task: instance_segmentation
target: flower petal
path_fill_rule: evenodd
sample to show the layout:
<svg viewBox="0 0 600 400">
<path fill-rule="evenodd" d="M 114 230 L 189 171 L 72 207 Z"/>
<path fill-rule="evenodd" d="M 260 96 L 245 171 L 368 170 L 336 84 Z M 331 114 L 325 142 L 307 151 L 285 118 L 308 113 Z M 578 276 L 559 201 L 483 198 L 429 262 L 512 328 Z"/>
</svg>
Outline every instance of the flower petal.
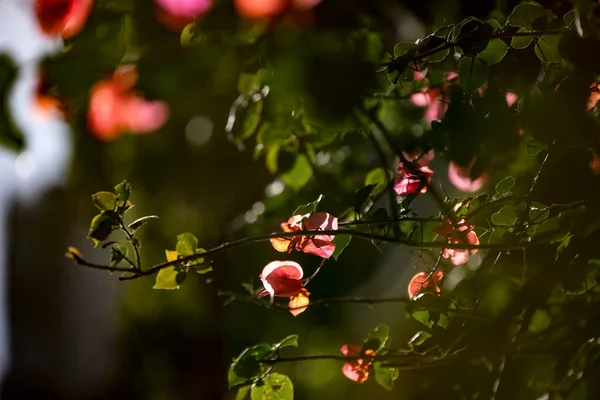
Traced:
<svg viewBox="0 0 600 400">
<path fill-rule="evenodd" d="M 303 312 L 307 309 L 309 302 L 309 297 L 310 293 L 303 287 L 295 296 L 291 297 L 289 304 L 289 310 L 292 315 L 296 316 Z"/>
<path fill-rule="evenodd" d="M 260 276 L 260 278 L 266 291 L 273 296 L 286 297 L 291 297 L 297 294 L 303 287 L 303 283 L 301 279 L 303 275 L 303 271 L 300 265 L 293 261 L 273 261 L 265 266 Z"/>
</svg>

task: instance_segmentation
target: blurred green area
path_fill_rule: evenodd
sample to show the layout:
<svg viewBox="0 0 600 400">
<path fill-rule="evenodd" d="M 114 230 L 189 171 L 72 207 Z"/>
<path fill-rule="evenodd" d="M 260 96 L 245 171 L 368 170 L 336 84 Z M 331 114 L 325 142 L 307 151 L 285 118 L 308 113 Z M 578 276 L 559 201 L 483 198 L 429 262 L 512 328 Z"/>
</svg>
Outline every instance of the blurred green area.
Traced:
<svg viewBox="0 0 600 400">
<path fill-rule="evenodd" d="M 157 215 L 161 218 L 145 226 L 140 237 L 146 267 L 163 261 L 165 249 L 174 249 L 177 234 L 192 231 L 205 249 L 236 238 L 273 232 L 297 207 L 325 194 L 319 209 L 339 216 L 348 208 L 357 189 L 363 187 L 368 173 L 381 165 L 367 138 L 355 129 L 354 108 L 373 93 L 385 93 L 390 83 L 385 73 L 373 74 L 385 51 L 391 52 L 397 42 L 412 42 L 445 23 L 460 21 L 468 16 L 505 19 L 517 2 L 509 1 L 358 1 L 326 0 L 316 8 L 312 27 L 286 22 L 266 31 L 239 19 L 229 1 L 219 1 L 210 13 L 179 35 L 157 23 L 151 1 L 99 1 L 81 34 L 65 43 L 65 51 L 43 61 L 46 77 L 73 105 L 72 134 L 75 150 L 66 196 L 69 200 L 57 212 L 76 226 L 91 219 L 96 211 L 89 199 L 91 193 L 109 189 L 125 178 L 133 185 L 134 216 Z M 172 399 L 235 397 L 226 391 L 226 371 L 231 359 L 246 347 L 263 342 L 273 343 L 290 334 L 300 335 L 299 349 L 286 349 L 284 354 L 338 354 L 342 343 L 360 343 L 373 328 L 372 319 L 395 326 L 394 343 L 405 343 L 422 325 L 406 318 L 402 305 L 384 306 L 335 306 L 311 309 L 295 318 L 288 313 L 234 301 L 224 306 L 225 298 L 216 296 L 216 289 L 244 293 L 242 281 L 260 286 L 258 276 L 263 266 L 273 259 L 293 259 L 300 262 L 309 276 L 320 261 L 303 253 L 279 254 L 266 242 L 237 248 L 216 258 L 210 286 L 204 276 L 193 274 L 177 292 L 152 290 L 154 276 L 122 283 L 118 324 L 118 345 L 113 398 Z M 532 48 L 494 65 L 488 88 L 491 95 L 483 99 L 477 115 L 454 113 L 446 122 L 447 158 L 467 165 L 475 149 L 484 145 L 489 151 L 481 158 L 494 183 L 508 175 L 516 176 L 518 194 L 525 194 L 539 160 L 527 153 L 528 138 L 519 137 L 517 123 L 507 113 L 478 125 L 478 119 L 501 108 L 494 96 L 508 89 L 520 94 L 528 92 L 541 65 Z M 298 399 L 421 398 L 486 398 L 483 393 L 494 384 L 483 359 L 480 366 L 467 361 L 431 370 L 401 371 L 393 393 L 385 391 L 372 380 L 358 386 L 342 376 L 340 361 L 302 362 L 277 366 L 276 371 L 291 376 Z M 89 135 L 85 119 L 90 86 L 111 74 L 117 64 L 136 62 L 140 77 L 137 87 L 148 99 L 162 99 L 170 105 L 171 117 L 161 130 L 144 136 L 125 135 L 112 143 L 101 143 Z M 397 254 L 387 247 L 382 253 L 368 241 L 353 240 L 338 261 L 330 261 L 309 288 L 314 299 L 358 295 L 386 264 L 384 284 L 402 288 L 395 296 L 403 296 L 415 264 L 408 253 Z M 570 149 L 566 142 L 563 155 L 549 162 L 549 171 L 540 178 L 539 202 L 550 204 L 597 197 L 598 177 L 590 175 L 588 153 Z M 499 316 L 517 289 L 513 278 L 521 273 L 521 255 L 502 256 L 503 275 L 477 276 L 473 270 L 463 274 L 483 280 L 480 310 Z M 404 145 L 418 143 L 431 133 L 419 109 L 405 100 L 379 102 L 378 114 Z M 570 97 L 524 118 L 536 139 L 549 139 L 551 132 L 571 129 L 575 122 L 562 120 L 559 113 Z M 547 361 L 542 355 L 512 371 L 520 397 L 511 397 L 511 388 L 501 398 L 533 398 L 538 380 L 548 380 Z M 474 342 L 491 341 L 481 347 L 493 354 L 494 340 L 484 328 L 471 334 Z M 447 72 L 456 70 L 456 61 L 448 58 L 430 77 L 442 82 Z M 528 264 L 529 272 L 542 269 L 547 257 L 539 251 Z M 544 1 L 559 16 L 571 8 L 566 2 Z M 233 115 L 239 120 L 226 132 L 227 120 Z M 388 291 L 380 279 L 374 293 Z M 419 89 L 419 84 L 407 83 L 406 92 Z M 547 71 L 560 77 L 560 67 Z"/>
</svg>

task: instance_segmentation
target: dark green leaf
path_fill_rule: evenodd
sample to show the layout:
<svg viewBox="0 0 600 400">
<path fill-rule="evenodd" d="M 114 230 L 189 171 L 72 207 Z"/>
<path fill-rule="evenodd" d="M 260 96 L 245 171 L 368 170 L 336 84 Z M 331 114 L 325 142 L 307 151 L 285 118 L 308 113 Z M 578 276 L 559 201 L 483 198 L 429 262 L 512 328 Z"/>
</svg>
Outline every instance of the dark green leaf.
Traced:
<svg viewBox="0 0 600 400">
<path fill-rule="evenodd" d="M 347 246 L 348 246 L 352 238 L 352 236 L 348 235 L 336 235 L 333 241 L 332 242 L 336 246 L 332 256 L 336 261 Z"/>
<path fill-rule="evenodd" d="M 273 345 L 273 349 L 278 349 L 290 346 L 297 347 L 298 347 L 298 335 L 294 334 L 288 336 L 279 342 Z"/>
<path fill-rule="evenodd" d="M 393 177 L 393 173 L 389 170 L 381 168 L 376 168 L 368 173 L 365 181 L 365 185 L 376 185 L 373 191 L 374 194 L 378 193 L 385 189 L 388 183 Z"/>
<path fill-rule="evenodd" d="M 434 321 L 430 320 L 429 311 L 424 311 L 418 310 L 411 313 L 412 317 L 416 320 L 420 322 L 429 328 L 433 327 Z"/>
<path fill-rule="evenodd" d="M 128 228 L 134 230 L 134 231 L 138 229 L 147 223 L 154 219 L 158 219 L 160 217 L 153 215 L 149 215 L 151 216 L 145 216 L 138 219 L 129 224 Z"/>
<path fill-rule="evenodd" d="M 375 376 L 375 380 L 384 388 L 391 391 L 393 388 L 393 384 L 395 380 L 399 377 L 399 371 L 397 368 L 389 367 L 382 367 L 382 362 L 375 362 L 373 365 L 373 369 Z"/>
<path fill-rule="evenodd" d="M 487 81 L 488 75 L 488 66 L 482 60 L 477 57 L 464 57 L 460 60 L 458 73 L 461 86 L 468 92 L 473 92 L 483 85 Z"/>
<path fill-rule="evenodd" d="M 491 216 L 491 222 L 496 225 L 505 226 L 511 226 L 515 224 L 520 214 L 517 208 L 513 206 L 506 206 L 499 211 Z"/>
<path fill-rule="evenodd" d="M 354 211 L 358 214 L 362 214 L 362 209 L 377 185 L 378 184 L 370 184 L 362 188 L 357 191 L 354 196 Z"/>
<path fill-rule="evenodd" d="M 294 163 L 291 169 L 285 172 L 280 174 L 281 179 L 283 180 L 285 184 L 295 190 L 299 190 L 301 188 L 306 185 L 312 176 L 312 169 L 308 160 L 304 154 L 298 154 Z"/>
<path fill-rule="evenodd" d="M 389 339 L 389 327 L 383 324 L 376 327 L 369 335 L 366 343 L 370 345 L 368 348 L 372 349 L 377 353 L 386 347 Z"/>
<path fill-rule="evenodd" d="M 314 201 L 298 207 L 295 209 L 292 215 L 303 215 L 315 213 L 318 205 L 322 200 L 325 197 L 321 194 L 322 195 L 319 195 L 318 199 Z"/>
<path fill-rule="evenodd" d="M 574 235 L 570 234 L 568 234 L 560 243 L 558 247 L 557 248 L 556 255 L 555 259 L 557 260 L 562 253 L 568 246 L 570 243 L 570 242 Z"/>
<path fill-rule="evenodd" d="M 88 238 L 92 239 L 96 245 L 105 240 L 109 236 L 111 232 L 119 226 L 120 220 L 118 215 L 113 211 L 104 211 L 99 214 L 92 220 L 88 234 Z"/>
<path fill-rule="evenodd" d="M 131 193 L 131 185 L 125 180 L 119 184 L 115 186 L 115 191 L 117 195 L 119 201 L 123 202 L 127 202 L 129 200 Z"/>
<path fill-rule="evenodd" d="M 251 400 L 293 400 L 294 396 L 293 384 L 289 378 L 285 375 L 277 373 L 271 373 L 268 378 L 262 380 L 263 385 L 257 385 L 252 388 L 251 395 Z"/>
<path fill-rule="evenodd" d="M 414 348 L 422 344 L 429 338 L 432 336 L 430 332 L 426 331 L 419 331 L 409 340 L 408 345 L 410 348 Z"/>
<path fill-rule="evenodd" d="M 263 369 L 263 367 L 259 361 L 272 352 L 272 346 L 266 343 L 262 343 L 245 349 L 237 358 L 233 360 L 228 373 L 228 387 L 230 388 L 245 382 L 259 375 Z"/>
<path fill-rule="evenodd" d="M 518 27 L 533 28 L 534 21 L 540 17 L 547 17 L 549 15 L 546 9 L 539 4 L 531 3 L 524 3 L 516 6 L 511 14 L 507 18 L 507 24 Z"/>
<path fill-rule="evenodd" d="M 114 193 L 103 191 L 104 192 L 99 192 L 92 195 L 92 200 L 95 206 L 102 211 L 111 211 L 115 209 L 117 201 L 117 197 Z"/>
<path fill-rule="evenodd" d="M 499 39 L 493 39 L 489 41 L 487 48 L 477 55 L 477 57 L 483 60 L 487 65 L 491 65 L 500 62 L 508 52 L 509 47 L 503 40 Z"/>
<path fill-rule="evenodd" d="M 241 142 L 250 137 L 255 133 L 259 125 L 261 120 L 261 116 L 263 108 L 263 101 L 256 102 L 252 102 L 249 106 L 247 111 L 243 122 L 241 131 L 238 136 L 234 137 L 234 138 L 237 143 Z"/>
<path fill-rule="evenodd" d="M 127 256 L 128 250 L 126 246 L 118 245 L 111 247 L 111 266 L 115 266 L 122 260 Z"/>
<path fill-rule="evenodd" d="M 552 320 L 547 310 L 541 309 L 537 309 L 534 313 L 528 328 L 529 331 L 533 333 L 540 333 L 547 329 L 551 324 Z"/>
<path fill-rule="evenodd" d="M 189 256 L 196 254 L 196 250 L 198 246 L 198 240 L 193 234 L 189 233 L 178 234 L 177 239 L 176 250 L 180 256 L 184 257 Z"/>
<path fill-rule="evenodd" d="M 511 47 L 515 49 L 522 49 L 526 48 L 530 45 L 534 38 L 533 34 L 530 36 L 516 36 L 511 39 Z M 528 28 L 520 28 L 517 33 L 528 33 L 532 31 Z"/>
<path fill-rule="evenodd" d="M 512 176 L 508 176 L 502 180 L 496 185 L 495 189 L 496 193 L 500 193 L 503 194 L 509 192 L 515 185 L 515 180 Z"/>
<path fill-rule="evenodd" d="M 535 46 L 535 52 L 539 59 L 544 62 L 551 63 L 556 63 L 562 61 L 558 49 L 560 39 L 560 35 L 547 35 L 540 38 L 537 42 Z"/>
<path fill-rule="evenodd" d="M 179 289 L 180 284 L 178 281 L 178 276 L 180 271 L 177 270 L 175 266 L 171 266 L 162 269 L 158 272 L 153 289 L 157 289 L 170 290 Z"/>
</svg>

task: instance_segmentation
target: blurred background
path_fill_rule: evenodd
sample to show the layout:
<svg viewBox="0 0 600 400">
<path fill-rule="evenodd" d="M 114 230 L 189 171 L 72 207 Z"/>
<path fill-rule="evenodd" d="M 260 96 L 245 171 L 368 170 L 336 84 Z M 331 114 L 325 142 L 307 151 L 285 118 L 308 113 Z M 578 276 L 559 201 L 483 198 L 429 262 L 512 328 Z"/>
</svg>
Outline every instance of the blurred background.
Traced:
<svg viewBox="0 0 600 400">
<path fill-rule="evenodd" d="M 180 47 L 181 36 L 157 22 L 151 0 L 99 1 L 81 35 L 66 44 L 77 50 L 60 57 L 62 40 L 45 36 L 36 22 L 32 0 L 1 0 L 0 5 L 0 49 L 19 66 L 18 79 L 11 92 L 8 107 L 26 142 L 21 151 L 0 150 L 0 367 L 3 399 L 214 399 L 235 396 L 227 392 L 226 370 L 230 361 L 246 347 L 262 342 L 275 342 L 292 333 L 300 336 L 299 348 L 287 350 L 287 355 L 338 354 L 342 343 L 360 343 L 379 322 L 389 324 L 396 344 L 407 340 L 416 329 L 415 322 L 406 320 L 401 304 L 373 305 L 341 305 L 311 309 L 295 318 L 285 311 L 270 310 L 217 296 L 217 289 L 245 293 L 241 281 L 260 287 L 258 276 L 266 262 L 288 256 L 276 253 L 267 242 L 234 249 L 216 259 L 210 285 L 204 276 L 193 276 L 177 291 L 152 290 L 153 277 L 123 282 L 105 272 L 78 267 L 63 256 L 68 246 L 76 246 L 90 262 L 107 263 L 109 255 L 86 239 L 89 222 L 96 212 L 89 198 L 93 192 L 108 190 L 125 178 L 133 185 L 133 218 L 150 214 L 161 217 L 142 230 L 143 260 L 147 266 L 163 261 L 165 249 L 173 249 L 179 232 L 194 232 L 204 249 L 241 237 L 274 232 L 296 207 L 325 195 L 319 210 L 341 214 L 356 188 L 361 187 L 367 173 L 380 165 L 377 156 L 360 134 L 349 132 L 320 147 L 315 145 L 316 172 L 310 172 L 305 186 L 294 187 L 293 153 L 280 152 L 276 165 L 283 176 L 267 169 L 260 145 L 229 136 L 225 131 L 232 104 L 238 97 L 238 74 L 257 71 L 241 48 L 212 46 L 212 36 L 239 35 L 238 26 L 230 21 L 231 7 L 220 7 L 216 16 L 202 20 L 205 37 L 191 33 L 194 41 L 210 43 L 200 47 Z M 457 0 L 415 1 L 325 1 L 315 7 L 306 26 L 302 18 L 274 32 L 266 52 L 274 52 L 273 61 L 289 70 L 272 89 L 272 95 L 283 102 L 289 93 L 308 92 L 319 107 L 317 114 L 337 131 L 344 130 L 343 116 L 365 89 L 376 90 L 385 84 L 369 80 L 372 63 L 399 41 L 411 42 L 438 27 L 471 15 L 485 19 L 493 15 L 506 16 L 517 2 L 502 0 L 465 3 Z M 85 104 L 91 85 L 112 73 L 116 60 L 126 59 L 130 30 L 137 32 L 136 46 L 148 50 L 135 57 L 140 75 L 137 87 L 150 99 L 162 99 L 170 105 L 170 118 L 164 126 L 149 135 L 125 135 L 112 142 L 92 135 L 85 123 L 85 106 L 74 105 L 69 126 L 56 114 L 39 114 L 34 105 L 41 61 L 69 98 L 82 99 Z M 371 243 L 354 240 L 337 261 L 329 261 L 310 287 L 312 298 L 405 296 L 407 281 L 423 263 L 406 250 L 374 247 Z M 373 380 L 359 386 L 343 377 L 339 361 L 318 361 L 277 366 L 277 371 L 290 375 L 298 399 L 409 398 L 420 377 L 419 372 L 402 372 L 393 393 L 381 389 Z M 379 38 L 367 48 L 376 54 L 363 65 L 354 56 L 357 50 L 340 47 L 339 36 L 359 27 L 372 27 Z M 408 107 L 406 111 L 392 110 L 390 118 L 407 133 L 423 132 L 422 109 Z M 296 252 L 289 257 L 301 263 L 309 275 L 318 265 L 317 258 Z M 428 197 L 418 198 L 416 209 L 426 215 L 435 211 Z M 433 168 L 444 181 L 445 163 L 435 159 Z M 329 36 L 311 36 L 312 25 L 325 28 Z M 336 77 L 325 92 L 319 89 L 334 71 Z M 135 12 L 121 19 L 120 8 L 134 7 Z"/>
</svg>

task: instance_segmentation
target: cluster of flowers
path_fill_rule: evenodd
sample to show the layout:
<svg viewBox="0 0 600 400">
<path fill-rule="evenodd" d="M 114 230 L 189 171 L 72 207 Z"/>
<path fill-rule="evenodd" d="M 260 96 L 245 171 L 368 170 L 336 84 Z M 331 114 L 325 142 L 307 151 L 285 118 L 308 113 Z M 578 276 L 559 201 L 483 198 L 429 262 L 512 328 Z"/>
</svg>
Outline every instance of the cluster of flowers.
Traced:
<svg viewBox="0 0 600 400">
<path fill-rule="evenodd" d="M 137 74 L 134 66 L 118 67 L 111 78 L 100 80 L 90 90 L 87 120 L 89 131 L 96 139 L 107 142 L 112 141 L 126 133 L 141 134 L 152 132 L 162 127 L 169 118 L 169 108 L 164 101 L 146 101 L 140 93 L 132 90 L 137 81 Z M 84 27 L 94 5 L 94 0 L 35 0 L 35 11 L 40 29 L 45 35 L 67 39 L 77 35 Z M 308 12 L 323 0 L 233 0 L 235 8 L 242 17 L 252 20 L 268 20 L 290 14 Z M 212 8 L 214 0 L 154 0 L 157 19 L 171 30 L 180 31 L 188 24 L 203 16 Z M 39 81 L 36 99 L 36 110 L 42 115 L 58 113 L 64 116 L 67 103 L 51 93 L 42 73 Z"/>
</svg>

